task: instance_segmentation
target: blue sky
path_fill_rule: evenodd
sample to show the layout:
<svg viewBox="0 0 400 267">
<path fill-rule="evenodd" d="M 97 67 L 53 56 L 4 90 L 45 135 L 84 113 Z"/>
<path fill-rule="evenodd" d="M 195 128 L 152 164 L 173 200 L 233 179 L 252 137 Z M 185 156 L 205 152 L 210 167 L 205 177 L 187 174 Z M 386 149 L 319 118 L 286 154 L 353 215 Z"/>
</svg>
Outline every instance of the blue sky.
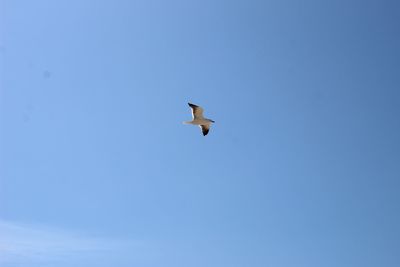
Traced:
<svg viewBox="0 0 400 267">
<path fill-rule="evenodd" d="M 47 1 L 2 1 L 0 7 L 0 257 L 2 266 L 231 266 L 317 267 L 324 266 L 399 266 L 400 262 L 400 119 L 400 4 L 396 1 L 289 1 Z M 203 137 L 199 128 L 181 124 L 191 118 L 187 101 L 204 106 L 206 116 L 216 121 L 207 137 Z"/>
</svg>

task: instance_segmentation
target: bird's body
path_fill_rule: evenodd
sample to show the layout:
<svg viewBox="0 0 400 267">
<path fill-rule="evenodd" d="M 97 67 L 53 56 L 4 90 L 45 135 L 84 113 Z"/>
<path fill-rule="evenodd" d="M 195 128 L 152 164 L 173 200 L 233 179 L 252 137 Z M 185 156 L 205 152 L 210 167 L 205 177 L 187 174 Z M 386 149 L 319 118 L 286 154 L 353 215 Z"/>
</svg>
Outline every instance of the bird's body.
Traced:
<svg viewBox="0 0 400 267">
<path fill-rule="evenodd" d="M 189 103 L 188 104 L 192 110 L 192 114 L 193 120 L 184 122 L 184 124 L 187 124 L 198 125 L 201 129 L 204 136 L 208 134 L 211 124 L 215 122 L 214 121 L 203 117 L 203 108 L 202 108 L 199 106 Z"/>
<path fill-rule="evenodd" d="M 184 122 L 185 124 L 200 125 L 209 125 L 214 122 L 213 121 L 208 119 L 202 118 L 204 119 L 195 119 L 191 121 L 188 121 Z"/>
</svg>

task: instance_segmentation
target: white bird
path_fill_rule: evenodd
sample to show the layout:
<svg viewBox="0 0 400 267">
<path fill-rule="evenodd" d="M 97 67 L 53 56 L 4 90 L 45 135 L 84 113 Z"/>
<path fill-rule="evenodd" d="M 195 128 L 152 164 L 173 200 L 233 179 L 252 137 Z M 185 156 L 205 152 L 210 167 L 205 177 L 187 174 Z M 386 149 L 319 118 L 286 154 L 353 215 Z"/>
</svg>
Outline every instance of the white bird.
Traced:
<svg viewBox="0 0 400 267">
<path fill-rule="evenodd" d="M 191 121 L 185 121 L 184 124 L 188 124 L 197 125 L 201 128 L 203 135 L 205 136 L 208 134 L 210 127 L 212 123 L 216 123 L 213 120 L 209 119 L 203 117 L 203 108 L 199 106 L 189 103 L 188 104 L 192 110 L 192 114 L 193 120 Z"/>
</svg>

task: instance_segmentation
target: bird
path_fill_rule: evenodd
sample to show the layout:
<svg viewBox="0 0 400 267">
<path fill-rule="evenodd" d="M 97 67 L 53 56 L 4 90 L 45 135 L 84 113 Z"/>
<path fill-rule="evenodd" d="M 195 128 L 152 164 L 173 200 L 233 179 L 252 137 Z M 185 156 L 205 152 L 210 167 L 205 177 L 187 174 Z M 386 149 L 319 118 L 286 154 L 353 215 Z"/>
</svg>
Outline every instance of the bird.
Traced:
<svg viewBox="0 0 400 267">
<path fill-rule="evenodd" d="M 193 120 L 191 121 L 186 121 L 182 123 L 187 124 L 198 125 L 201 129 L 204 137 L 205 136 L 208 134 L 210 127 L 212 123 L 215 123 L 215 121 L 203 117 L 203 108 L 197 105 L 190 103 L 188 103 L 189 107 L 191 108 Z"/>
</svg>

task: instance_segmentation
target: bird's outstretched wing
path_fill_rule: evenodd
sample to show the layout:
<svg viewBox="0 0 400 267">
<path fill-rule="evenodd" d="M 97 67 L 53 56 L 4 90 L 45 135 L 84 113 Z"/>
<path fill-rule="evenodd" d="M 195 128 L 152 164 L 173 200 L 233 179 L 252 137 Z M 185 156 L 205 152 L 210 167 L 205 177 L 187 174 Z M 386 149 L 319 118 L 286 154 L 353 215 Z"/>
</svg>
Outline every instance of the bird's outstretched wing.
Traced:
<svg viewBox="0 0 400 267">
<path fill-rule="evenodd" d="M 192 111 L 192 115 L 193 119 L 202 119 L 203 117 L 203 108 L 202 108 L 199 106 L 189 103 L 188 104 L 190 107 Z"/>
<path fill-rule="evenodd" d="M 199 125 L 199 126 L 201 129 L 204 136 L 206 136 L 208 134 L 210 127 L 209 125 Z"/>
</svg>

